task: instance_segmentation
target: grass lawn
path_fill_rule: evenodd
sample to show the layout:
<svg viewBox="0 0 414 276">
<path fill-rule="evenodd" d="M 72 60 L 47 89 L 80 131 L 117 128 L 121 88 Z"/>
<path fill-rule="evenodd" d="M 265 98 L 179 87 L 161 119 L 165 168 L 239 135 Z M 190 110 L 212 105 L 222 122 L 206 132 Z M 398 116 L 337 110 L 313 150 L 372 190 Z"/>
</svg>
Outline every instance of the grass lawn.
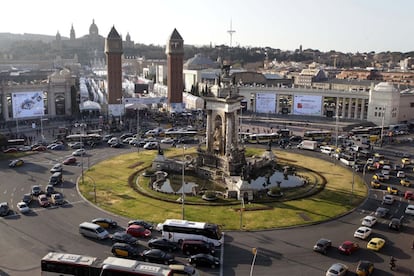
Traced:
<svg viewBox="0 0 414 276">
<path fill-rule="evenodd" d="M 367 194 L 367 189 L 362 180 L 356 173 L 354 177 L 354 187 L 352 192 L 353 172 L 337 164 L 286 151 L 273 150 L 280 162 L 289 162 L 294 165 L 305 167 L 318 172 L 326 178 L 327 182 L 325 189 L 312 197 L 289 201 L 258 204 L 245 204 L 247 210 L 251 207 L 266 207 L 267 210 L 245 211 L 240 214 L 240 205 L 216 206 L 185 205 L 185 220 L 206 221 L 222 225 L 224 230 L 233 230 L 240 229 L 240 221 L 244 230 L 266 229 L 314 223 L 336 217 L 356 207 L 363 201 Z M 143 219 L 157 223 L 169 218 L 182 218 L 182 204 L 168 202 L 144 196 L 138 193 L 128 185 L 128 179 L 135 173 L 139 172 L 140 183 L 147 181 L 142 175 L 143 170 L 150 165 L 157 151 L 140 151 L 118 156 L 101 162 L 87 170 L 84 175 L 84 183 L 79 181 L 79 190 L 89 201 L 94 202 L 93 182 L 96 183 L 97 205 L 106 210 L 128 218 Z M 180 155 L 182 149 L 171 149 L 163 151 L 166 156 Z M 259 154 L 264 150 L 250 148 L 246 151 L 246 155 Z M 188 149 L 186 153 L 191 154 L 192 149 Z M 178 199 L 179 195 L 170 197 Z M 264 209 L 266 208 L 250 208 L 253 209 Z"/>
</svg>

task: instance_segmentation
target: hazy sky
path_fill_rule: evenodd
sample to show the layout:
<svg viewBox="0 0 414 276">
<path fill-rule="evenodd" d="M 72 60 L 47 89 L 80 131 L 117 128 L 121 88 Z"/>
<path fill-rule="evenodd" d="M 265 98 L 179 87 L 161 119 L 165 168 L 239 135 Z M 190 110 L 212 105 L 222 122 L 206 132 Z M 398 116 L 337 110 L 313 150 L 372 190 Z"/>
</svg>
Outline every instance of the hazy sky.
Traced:
<svg viewBox="0 0 414 276">
<path fill-rule="evenodd" d="M 113 1 L 91 0 L 78 1 L 26 0 L 16 0 L 1 2 L 0 32 L 45 34 L 54 35 L 59 31 L 61 36 L 69 37 L 72 23 L 77 37 L 88 34 L 93 18 L 98 27 L 100 35 L 106 37 L 113 25 L 124 38 L 128 32 L 135 43 L 164 45 L 175 27 L 188 45 L 211 45 L 230 44 L 230 37 L 228 31 L 232 21 L 233 36 L 232 45 L 278 48 L 284 50 L 293 50 L 302 45 L 303 49 L 311 48 L 323 51 L 335 50 L 345 52 L 414 51 L 414 0 L 408 0 L 236 0 L 123 0 Z"/>
</svg>

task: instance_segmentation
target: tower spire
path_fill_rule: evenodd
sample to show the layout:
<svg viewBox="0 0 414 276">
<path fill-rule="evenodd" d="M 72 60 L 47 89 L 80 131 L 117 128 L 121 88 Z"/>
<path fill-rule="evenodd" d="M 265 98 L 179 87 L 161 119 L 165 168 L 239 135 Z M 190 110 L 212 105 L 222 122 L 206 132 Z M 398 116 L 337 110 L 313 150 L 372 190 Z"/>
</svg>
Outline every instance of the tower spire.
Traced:
<svg viewBox="0 0 414 276">
<path fill-rule="evenodd" d="M 229 46 L 232 47 L 232 38 L 233 34 L 237 31 L 233 30 L 232 25 L 232 19 L 230 22 L 230 29 L 226 32 L 229 34 L 230 38 L 230 42 Z"/>
</svg>

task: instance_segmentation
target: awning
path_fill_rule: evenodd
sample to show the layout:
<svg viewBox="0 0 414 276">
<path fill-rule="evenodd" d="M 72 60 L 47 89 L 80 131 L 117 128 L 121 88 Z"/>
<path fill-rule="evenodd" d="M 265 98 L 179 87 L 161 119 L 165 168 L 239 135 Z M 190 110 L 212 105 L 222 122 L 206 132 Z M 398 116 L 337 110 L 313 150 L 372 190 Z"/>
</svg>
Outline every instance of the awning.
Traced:
<svg viewBox="0 0 414 276">
<path fill-rule="evenodd" d="M 99 103 L 91 101 L 87 100 L 89 101 L 86 101 L 82 102 L 79 106 L 80 111 L 91 110 L 101 110 L 101 107 Z"/>
</svg>

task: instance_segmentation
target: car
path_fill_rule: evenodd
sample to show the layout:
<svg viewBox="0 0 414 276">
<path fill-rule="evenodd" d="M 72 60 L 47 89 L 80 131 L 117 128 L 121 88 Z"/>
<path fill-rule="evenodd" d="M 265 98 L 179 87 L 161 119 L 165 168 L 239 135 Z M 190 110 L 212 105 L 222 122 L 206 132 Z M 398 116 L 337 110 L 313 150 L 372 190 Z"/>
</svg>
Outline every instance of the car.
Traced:
<svg viewBox="0 0 414 276">
<path fill-rule="evenodd" d="M 212 254 L 216 253 L 215 252 L 215 248 L 214 244 L 203 240 L 194 240 L 186 239 L 181 242 L 181 248 L 182 252 L 186 255 L 193 255 L 201 253 Z"/>
<path fill-rule="evenodd" d="M 402 220 L 399 218 L 394 218 L 396 217 L 392 218 L 391 219 L 388 225 L 389 229 L 391 229 L 395 230 L 400 231 L 402 226 Z"/>
<path fill-rule="evenodd" d="M 64 200 L 62 195 L 59 193 L 54 193 L 52 194 L 51 195 L 51 202 L 55 205 L 60 205 L 64 204 Z"/>
<path fill-rule="evenodd" d="M 414 195 L 413 191 L 411 191 L 407 190 L 404 194 L 404 199 L 414 199 Z"/>
<path fill-rule="evenodd" d="M 364 226 L 360 226 L 354 233 L 354 237 L 362 239 L 365 239 L 371 235 L 372 231 L 372 229 L 368 227 Z"/>
<path fill-rule="evenodd" d="M 13 147 L 14 148 L 10 148 L 3 150 L 3 153 L 14 153 L 18 152 L 18 149 Z"/>
<path fill-rule="evenodd" d="M 112 228 L 116 228 L 118 226 L 117 222 L 109 218 L 96 218 L 91 221 L 92 223 L 100 225 L 101 227 L 105 229 Z"/>
<path fill-rule="evenodd" d="M 48 184 L 46 187 L 45 192 L 47 196 L 51 196 L 54 192 L 55 194 L 54 186 L 52 184 Z"/>
<path fill-rule="evenodd" d="M 378 169 L 377 166 L 373 165 L 375 164 L 371 164 L 367 166 L 367 169 L 370 171 L 374 171 Z"/>
<path fill-rule="evenodd" d="M 137 246 L 139 243 L 138 239 L 123 231 L 120 231 L 116 232 L 111 236 L 112 242 L 117 243 L 124 243 L 129 244 L 135 246 Z"/>
<path fill-rule="evenodd" d="M 359 247 L 358 243 L 351 241 L 344 241 L 338 248 L 339 252 L 347 255 L 351 255 L 351 254 L 359 249 Z"/>
<path fill-rule="evenodd" d="M 401 161 L 402 164 L 406 165 L 410 165 L 411 163 L 411 162 L 410 158 L 402 158 Z"/>
<path fill-rule="evenodd" d="M 387 186 L 387 190 L 389 194 L 398 195 L 399 191 L 396 187 L 391 186 Z"/>
<path fill-rule="evenodd" d="M 140 257 L 140 253 L 138 248 L 127 243 L 121 243 L 117 242 L 112 245 L 111 251 L 114 256 L 119 257 L 131 258 L 136 259 Z"/>
<path fill-rule="evenodd" d="M 377 221 L 377 218 L 373 216 L 369 215 L 367 216 L 366 216 L 362 219 L 362 223 L 360 223 L 364 226 L 370 227 L 374 226 Z"/>
<path fill-rule="evenodd" d="M 371 262 L 366 260 L 362 260 L 358 262 L 356 270 L 356 274 L 359 276 L 367 276 L 372 275 L 374 268 L 374 264 Z"/>
<path fill-rule="evenodd" d="M 389 204 L 389 205 L 393 204 L 394 200 L 394 196 L 392 195 L 384 195 L 383 198 L 383 203 L 385 204 Z"/>
<path fill-rule="evenodd" d="M 76 157 L 71 156 L 71 157 L 66 158 L 62 163 L 65 165 L 67 165 L 76 164 L 77 160 Z"/>
<path fill-rule="evenodd" d="M 49 149 L 54 150 L 65 150 L 65 145 L 61 144 L 57 144 L 53 146 Z"/>
<path fill-rule="evenodd" d="M 389 212 L 389 209 L 387 208 L 382 207 L 378 207 L 375 212 L 374 215 L 377 217 L 382 217 L 380 218 L 386 217 Z"/>
<path fill-rule="evenodd" d="M 148 247 L 151 248 L 156 248 L 170 252 L 177 250 L 179 248 L 178 244 L 167 239 L 163 238 L 154 238 L 148 241 Z"/>
<path fill-rule="evenodd" d="M 62 164 L 60 163 L 58 163 L 54 165 L 50 170 L 51 173 L 60 172 L 64 171 L 63 170 Z"/>
<path fill-rule="evenodd" d="M 141 257 L 145 262 L 152 262 L 156 263 L 167 264 L 167 265 L 175 262 L 175 259 L 173 255 L 159 249 L 150 249 L 142 252 Z"/>
<path fill-rule="evenodd" d="M 143 147 L 144 149 L 151 150 L 157 149 L 159 146 L 158 142 L 147 142 Z"/>
<path fill-rule="evenodd" d="M 340 263 L 336 263 L 332 265 L 331 265 L 329 269 L 326 272 L 326 276 L 341 276 L 346 275 L 349 269 L 347 268 L 349 267 L 344 264 Z"/>
<path fill-rule="evenodd" d="M 384 175 L 381 173 L 377 173 L 373 175 L 373 179 L 375 180 L 384 181 L 385 179 Z"/>
<path fill-rule="evenodd" d="M 38 196 L 38 201 L 40 206 L 43 207 L 49 207 L 50 205 L 50 203 L 46 195 L 47 194 L 42 194 Z"/>
<path fill-rule="evenodd" d="M 9 206 L 7 202 L 0 202 L 0 217 L 5 216 L 7 216 L 10 210 Z"/>
<path fill-rule="evenodd" d="M 330 247 L 331 249 L 332 243 L 332 241 L 328 239 L 322 238 L 320 239 L 319 239 L 313 247 L 313 249 L 314 251 L 322 253 L 326 255 Z"/>
<path fill-rule="evenodd" d="M 8 166 L 11 167 L 18 167 L 23 165 L 24 163 L 25 162 L 21 159 L 14 159 L 16 160 L 12 160 L 9 164 Z"/>
<path fill-rule="evenodd" d="M 397 178 L 405 178 L 406 176 L 405 172 L 403 171 L 397 171 L 397 175 L 396 173 Z"/>
<path fill-rule="evenodd" d="M 196 266 L 204 266 L 214 268 L 219 266 L 220 264 L 220 259 L 211 255 L 212 254 L 200 253 L 199 254 L 193 255 L 188 258 L 188 261 L 191 265 Z"/>
<path fill-rule="evenodd" d="M 42 145 L 38 146 L 37 146 L 33 148 L 32 147 L 32 151 L 39 151 L 37 152 L 42 151 L 46 151 L 47 149 L 47 147 Z"/>
<path fill-rule="evenodd" d="M 34 196 L 39 196 L 42 192 L 41 187 L 38 185 L 33 185 L 31 189 L 31 195 Z"/>
<path fill-rule="evenodd" d="M 26 203 L 22 201 L 17 203 L 17 209 L 20 210 L 18 211 L 22 213 L 26 213 L 30 212 L 30 208 L 27 203 Z"/>
<path fill-rule="evenodd" d="M 27 193 L 23 195 L 22 202 L 24 202 L 28 205 L 31 203 L 32 199 L 32 194 L 28 193 Z"/>
<path fill-rule="evenodd" d="M 132 236 L 135 237 L 144 237 L 146 238 L 151 236 L 151 231 L 147 229 L 140 225 L 131 225 L 127 228 L 126 232 Z"/>
<path fill-rule="evenodd" d="M 169 137 L 165 138 L 160 141 L 160 143 L 165 144 L 172 144 L 177 141 L 176 140 L 176 139 Z"/>
<path fill-rule="evenodd" d="M 411 204 L 407 206 L 405 210 L 405 214 L 412 215 L 414 215 L 414 205 L 412 204 Z"/>
<path fill-rule="evenodd" d="M 147 229 L 152 230 L 153 228 L 153 224 L 143 220 L 131 220 L 128 222 L 128 226 L 135 224 L 136 225 L 140 225 Z"/>
<path fill-rule="evenodd" d="M 68 146 L 72 149 L 79 149 L 84 148 L 84 144 L 81 142 L 72 142 L 74 143 L 69 143 Z"/>
<path fill-rule="evenodd" d="M 400 184 L 403 186 L 410 187 L 411 184 L 409 179 L 405 178 L 404 178 L 400 180 Z"/>
<path fill-rule="evenodd" d="M 375 251 L 379 251 L 385 244 L 385 240 L 381 238 L 375 237 L 370 240 L 367 245 L 367 248 Z"/>
<path fill-rule="evenodd" d="M 82 156 L 86 154 L 86 150 L 82 148 L 80 149 L 75 150 L 77 151 L 72 152 L 72 156 Z"/>
<path fill-rule="evenodd" d="M 370 183 L 371 187 L 374 188 L 381 188 L 381 183 L 378 181 L 380 180 L 372 179 Z"/>
</svg>

